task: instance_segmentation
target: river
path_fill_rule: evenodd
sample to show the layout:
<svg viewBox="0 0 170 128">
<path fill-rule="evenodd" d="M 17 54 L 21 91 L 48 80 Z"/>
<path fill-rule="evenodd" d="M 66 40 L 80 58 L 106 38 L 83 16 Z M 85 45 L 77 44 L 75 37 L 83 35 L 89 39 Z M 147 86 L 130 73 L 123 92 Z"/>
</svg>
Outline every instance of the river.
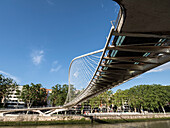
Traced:
<svg viewBox="0 0 170 128">
<path fill-rule="evenodd" d="M 92 125 L 94 124 L 90 124 L 80 125 L 82 124 L 76 125 L 78 124 L 74 125 L 57 125 L 41 126 L 4 126 L 6 127 L 0 126 L 0 128 L 170 128 L 170 120 L 165 120 L 167 121 L 158 121 L 146 122 L 142 122 L 126 123 L 110 124 L 98 124 Z"/>
</svg>

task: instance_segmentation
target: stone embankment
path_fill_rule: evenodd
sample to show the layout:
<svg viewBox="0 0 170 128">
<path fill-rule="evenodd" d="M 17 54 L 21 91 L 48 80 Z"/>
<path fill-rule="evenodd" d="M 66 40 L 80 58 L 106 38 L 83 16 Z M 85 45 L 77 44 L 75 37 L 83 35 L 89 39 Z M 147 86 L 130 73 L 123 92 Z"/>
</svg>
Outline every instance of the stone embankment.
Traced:
<svg viewBox="0 0 170 128">
<path fill-rule="evenodd" d="M 13 116 L 15 115 L 10 115 L 2 116 L 0 117 L 0 121 L 6 121 L 4 122 L 11 121 L 60 121 L 75 120 L 80 120 L 85 117 L 81 116 L 69 115 L 60 115 L 44 116 L 34 115 L 28 114 L 30 115 L 17 115 Z M 90 120 L 89 118 L 85 118 L 85 120 Z"/>
<path fill-rule="evenodd" d="M 170 119 L 170 113 L 164 114 L 158 113 L 160 114 L 153 114 L 147 113 L 149 114 L 132 113 L 95 113 L 97 114 L 82 115 L 80 116 L 76 115 L 58 115 L 48 116 L 30 115 L 10 115 L 0 116 L 0 122 L 6 122 L 13 121 L 11 122 L 24 121 L 64 121 L 81 120 L 89 120 L 93 119 L 93 120 L 97 119 L 104 120 L 121 120 L 140 119 L 152 119 L 165 118 Z"/>
</svg>

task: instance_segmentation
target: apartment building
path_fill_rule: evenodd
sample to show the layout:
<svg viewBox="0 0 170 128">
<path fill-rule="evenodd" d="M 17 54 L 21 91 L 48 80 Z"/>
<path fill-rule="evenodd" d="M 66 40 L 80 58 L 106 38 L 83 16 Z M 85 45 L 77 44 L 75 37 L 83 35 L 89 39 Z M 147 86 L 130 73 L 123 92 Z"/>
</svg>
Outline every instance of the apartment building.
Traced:
<svg viewBox="0 0 170 128">
<path fill-rule="evenodd" d="M 24 108 L 25 104 L 20 98 L 19 100 L 16 90 L 12 90 L 10 94 L 6 100 L 8 100 L 6 102 L 7 108 Z M 22 91 L 23 86 L 18 86 L 18 90 Z"/>
</svg>

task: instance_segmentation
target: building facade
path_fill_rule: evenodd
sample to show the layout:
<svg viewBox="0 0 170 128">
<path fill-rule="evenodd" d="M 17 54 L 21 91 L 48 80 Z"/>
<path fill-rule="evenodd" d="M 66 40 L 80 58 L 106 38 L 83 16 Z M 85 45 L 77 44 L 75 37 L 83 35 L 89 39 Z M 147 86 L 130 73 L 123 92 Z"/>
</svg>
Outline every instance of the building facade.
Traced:
<svg viewBox="0 0 170 128">
<path fill-rule="evenodd" d="M 14 90 L 12 90 L 10 94 L 9 94 L 7 99 L 6 97 L 6 104 L 7 108 L 24 108 L 25 107 L 25 103 L 20 99 L 19 100 L 18 95 L 16 89 Z M 17 90 L 18 89 L 20 91 L 22 91 L 23 86 L 18 86 Z"/>
</svg>

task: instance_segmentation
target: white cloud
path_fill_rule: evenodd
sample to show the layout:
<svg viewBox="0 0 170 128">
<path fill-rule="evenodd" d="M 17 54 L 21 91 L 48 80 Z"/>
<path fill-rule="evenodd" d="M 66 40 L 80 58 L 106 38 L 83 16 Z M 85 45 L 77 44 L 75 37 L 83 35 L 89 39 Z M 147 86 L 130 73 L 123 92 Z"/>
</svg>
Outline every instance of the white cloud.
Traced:
<svg viewBox="0 0 170 128">
<path fill-rule="evenodd" d="M 50 72 L 58 72 L 60 70 L 62 66 L 60 65 L 55 68 L 51 68 Z"/>
<path fill-rule="evenodd" d="M 8 77 L 14 80 L 15 82 L 20 83 L 19 77 L 18 79 L 17 77 L 10 74 L 6 72 L 0 70 L 0 74 L 6 75 Z"/>
<path fill-rule="evenodd" d="M 49 5 L 55 5 L 53 1 L 51 0 L 46 0 Z"/>
<path fill-rule="evenodd" d="M 57 60 L 53 62 L 52 65 L 53 66 L 54 66 L 59 63 L 58 62 Z"/>
<path fill-rule="evenodd" d="M 50 71 L 51 72 L 58 72 L 61 68 L 63 66 L 59 65 L 58 66 L 58 61 L 57 60 L 52 63 L 52 67 Z"/>
<path fill-rule="evenodd" d="M 104 7 L 103 0 L 100 0 L 101 7 L 103 10 Z"/>
<path fill-rule="evenodd" d="M 104 8 L 104 4 L 102 2 L 101 4 L 102 10 Z"/>
<path fill-rule="evenodd" d="M 37 51 L 33 51 L 31 55 L 33 63 L 36 65 L 38 65 L 42 62 L 44 55 L 44 51 L 42 50 L 35 50 Z"/>
<path fill-rule="evenodd" d="M 147 72 L 148 73 L 155 72 L 159 72 L 163 71 L 168 70 L 170 69 L 170 62 L 167 63 L 162 65 L 158 67 Z"/>
</svg>

